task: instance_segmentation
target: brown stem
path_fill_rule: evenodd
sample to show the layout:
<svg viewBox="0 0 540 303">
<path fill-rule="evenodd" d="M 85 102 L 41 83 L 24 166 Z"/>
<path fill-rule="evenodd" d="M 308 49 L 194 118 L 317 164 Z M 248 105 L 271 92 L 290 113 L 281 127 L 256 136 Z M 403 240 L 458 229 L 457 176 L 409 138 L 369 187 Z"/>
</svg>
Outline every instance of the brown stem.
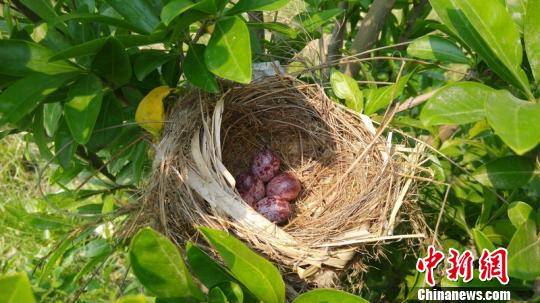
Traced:
<svg viewBox="0 0 540 303">
<path fill-rule="evenodd" d="M 106 166 L 101 159 L 96 154 L 87 152 L 86 151 L 82 146 L 78 146 L 76 153 L 79 156 L 88 162 L 92 167 L 100 172 L 111 181 L 115 184 L 116 180 L 115 176 L 110 173 L 107 169 Z"/>
<path fill-rule="evenodd" d="M 419 2 L 415 2 L 413 11 L 409 16 L 407 20 L 405 29 L 404 31 L 399 38 L 398 42 L 404 42 L 408 40 L 411 34 L 417 19 L 419 18 L 422 13 L 423 10 L 428 3 L 428 0 L 420 0 Z M 405 45 L 400 48 L 405 49 Z"/>
<path fill-rule="evenodd" d="M 264 22 L 264 16 L 262 11 L 251 11 L 253 12 L 248 12 L 248 14 L 249 22 L 256 23 L 260 23 Z M 260 28 L 261 29 L 253 29 L 253 31 L 258 39 L 260 41 L 264 40 L 265 34 L 264 29 Z"/>
<path fill-rule="evenodd" d="M 347 15 L 348 14 L 344 13 L 342 18 L 336 19 L 334 28 L 329 43 L 326 61 L 329 66 L 331 66 L 333 62 L 338 62 L 341 58 L 341 50 L 343 46 L 344 36 L 346 31 Z M 340 1 L 337 7 L 345 11 L 347 9 L 348 3 L 347 1 Z M 329 76 L 330 69 L 326 70 Z"/>
<path fill-rule="evenodd" d="M 351 52 L 354 54 L 363 52 L 374 46 L 378 39 L 381 31 L 382 30 L 387 18 L 391 11 L 396 1 L 397 0 L 375 0 L 364 18 L 352 43 Z M 360 67 L 358 62 L 351 62 L 346 67 L 345 73 L 351 76 L 357 75 Z"/>
</svg>

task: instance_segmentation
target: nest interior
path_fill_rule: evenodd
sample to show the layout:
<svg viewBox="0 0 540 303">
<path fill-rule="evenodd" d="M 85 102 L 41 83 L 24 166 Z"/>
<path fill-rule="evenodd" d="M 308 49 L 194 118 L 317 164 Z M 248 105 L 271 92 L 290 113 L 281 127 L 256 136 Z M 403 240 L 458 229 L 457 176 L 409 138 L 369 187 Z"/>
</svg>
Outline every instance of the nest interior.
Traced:
<svg viewBox="0 0 540 303">
<path fill-rule="evenodd" d="M 392 232 L 400 218 L 411 222 L 410 207 L 415 197 L 415 179 L 406 177 L 419 174 L 418 162 L 423 158 L 416 148 L 406 153 L 398 152 L 384 137 L 377 133 L 370 120 L 344 109 L 329 99 L 318 85 L 308 84 L 286 77 L 271 77 L 243 86 L 234 87 L 219 95 L 212 95 L 196 90 L 184 94 L 169 112 L 163 138 L 158 147 L 153 169 L 154 176 L 146 194 L 146 213 L 157 214 L 162 230 L 180 245 L 195 234 L 194 227 L 201 225 L 232 231 L 254 248 L 305 278 L 322 267 L 343 268 L 362 244 L 396 238 Z M 302 191 L 294 203 L 294 215 L 285 226 L 276 226 L 257 213 L 241 200 L 234 188 L 234 176 L 248 169 L 255 153 L 266 146 L 278 154 L 282 163 L 281 170 L 294 174 L 302 182 Z M 411 224 L 417 233 L 419 224 Z"/>
</svg>

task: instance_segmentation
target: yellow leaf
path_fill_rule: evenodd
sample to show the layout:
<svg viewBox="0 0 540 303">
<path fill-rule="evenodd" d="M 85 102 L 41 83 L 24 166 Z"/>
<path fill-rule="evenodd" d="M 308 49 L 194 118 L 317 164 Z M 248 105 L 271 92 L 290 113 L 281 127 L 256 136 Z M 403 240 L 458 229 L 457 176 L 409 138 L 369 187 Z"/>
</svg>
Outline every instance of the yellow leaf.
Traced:
<svg viewBox="0 0 540 303">
<path fill-rule="evenodd" d="M 163 99 L 169 94 L 172 89 L 166 86 L 161 86 L 155 88 L 146 95 L 139 104 L 135 116 L 135 121 L 144 129 L 156 136 L 158 136 L 163 127 L 163 123 L 165 118 L 164 109 L 164 104 Z"/>
</svg>

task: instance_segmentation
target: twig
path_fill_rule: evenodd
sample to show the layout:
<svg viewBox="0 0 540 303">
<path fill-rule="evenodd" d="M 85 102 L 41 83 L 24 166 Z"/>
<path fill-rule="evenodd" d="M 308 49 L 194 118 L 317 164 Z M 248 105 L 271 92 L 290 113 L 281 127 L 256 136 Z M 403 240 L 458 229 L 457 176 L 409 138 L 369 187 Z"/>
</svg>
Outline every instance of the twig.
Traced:
<svg viewBox="0 0 540 303">
<path fill-rule="evenodd" d="M 397 112 L 401 112 L 410 109 L 423 103 L 430 99 L 434 94 L 437 91 L 435 90 L 415 97 L 411 97 L 400 104 L 399 108 L 398 106 Z"/>
<path fill-rule="evenodd" d="M 362 21 L 361 25 L 352 43 L 351 53 L 360 53 L 372 47 L 377 42 L 380 33 L 386 21 L 387 17 L 390 13 L 396 1 L 397 0 L 375 0 Z M 350 76 L 354 76 L 359 72 L 360 67 L 358 62 L 351 63 L 346 66 L 345 72 Z"/>
</svg>

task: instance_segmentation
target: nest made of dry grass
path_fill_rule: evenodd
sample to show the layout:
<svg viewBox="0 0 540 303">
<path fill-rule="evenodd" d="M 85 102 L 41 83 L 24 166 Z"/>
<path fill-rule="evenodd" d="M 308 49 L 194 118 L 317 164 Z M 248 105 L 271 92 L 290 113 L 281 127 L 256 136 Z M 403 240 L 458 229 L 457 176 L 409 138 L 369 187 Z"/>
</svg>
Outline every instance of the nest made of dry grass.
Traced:
<svg viewBox="0 0 540 303">
<path fill-rule="evenodd" d="M 234 87 L 219 95 L 211 95 L 198 90 L 192 90 L 180 97 L 168 114 L 168 121 L 154 161 L 153 176 L 146 195 L 145 212 L 151 216 L 156 215 L 163 231 L 180 245 L 195 234 L 194 227 L 203 225 L 232 232 L 251 246 L 304 278 L 323 267 L 341 269 L 351 260 L 358 249 L 367 243 L 381 243 L 386 240 L 421 237 L 422 227 L 410 214 L 416 195 L 416 177 L 422 170 L 419 165 L 423 158 L 421 145 L 414 148 L 392 145 L 389 137 L 379 134 L 369 118 L 352 112 L 329 100 L 320 86 L 301 82 L 293 78 L 277 76 L 260 80 L 248 85 Z M 300 179 L 303 190 L 294 205 L 295 215 L 285 226 L 277 226 L 264 218 L 244 202 L 234 188 L 234 175 L 247 170 L 254 154 L 263 147 L 268 147 L 277 153 L 282 161 L 282 170 L 290 172 Z M 398 221 L 407 221 L 411 235 L 393 235 L 394 229 Z"/>
</svg>

